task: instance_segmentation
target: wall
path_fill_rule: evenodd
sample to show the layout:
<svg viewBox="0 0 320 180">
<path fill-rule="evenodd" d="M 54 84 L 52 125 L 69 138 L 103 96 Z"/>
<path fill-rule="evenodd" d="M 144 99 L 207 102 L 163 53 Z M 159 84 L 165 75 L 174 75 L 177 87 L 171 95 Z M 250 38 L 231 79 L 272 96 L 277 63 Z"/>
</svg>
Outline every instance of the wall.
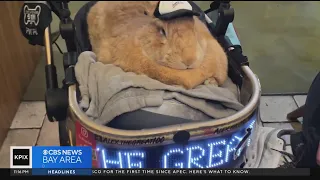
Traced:
<svg viewBox="0 0 320 180">
<path fill-rule="evenodd" d="M 41 47 L 29 45 L 26 39 L 21 35 L 19 24 L 19 17 L 21 8 L 23 4 L 23 1 L 1 1 L 0 4 L 0 145 L 2 145 L 15 114 L 19 106 L 21 98 L 23 95 L 31 79 L 37 63 L 40 58 Z"/>
</svg>

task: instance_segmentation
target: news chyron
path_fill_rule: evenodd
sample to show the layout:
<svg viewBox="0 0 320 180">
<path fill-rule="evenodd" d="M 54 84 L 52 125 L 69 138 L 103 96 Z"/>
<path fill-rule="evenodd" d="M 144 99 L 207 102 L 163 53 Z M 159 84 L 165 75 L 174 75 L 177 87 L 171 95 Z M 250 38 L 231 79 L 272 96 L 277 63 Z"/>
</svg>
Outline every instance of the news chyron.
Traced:
<svg viewBox="0 0 320 180">
<path fill-rule="evenodd" d="M 83 146 L 79 147 L 65 146 L 10 146 L 10 163 L 11 175 L 90 175 L 92 166 L 92 151 L 91 147 L 87 147 Z"/>
</svg>

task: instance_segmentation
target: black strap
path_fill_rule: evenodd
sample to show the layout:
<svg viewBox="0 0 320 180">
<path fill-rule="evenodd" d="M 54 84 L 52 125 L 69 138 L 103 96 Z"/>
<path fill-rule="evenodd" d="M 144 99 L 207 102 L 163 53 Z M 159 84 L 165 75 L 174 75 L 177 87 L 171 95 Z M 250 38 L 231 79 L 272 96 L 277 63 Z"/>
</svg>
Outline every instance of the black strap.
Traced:
<svg viewBox="0 0 320 180">
<path fill-rule="evenodd" d="M 236 62 L 239 67 L 244 66 L 244 65 L 249 66 L 249 62 L 247 56 L 244 56 L 243 53 L 242 49 L 240 45 L 236 45 L 229 47 L 228 55 Z"/>
</svg>

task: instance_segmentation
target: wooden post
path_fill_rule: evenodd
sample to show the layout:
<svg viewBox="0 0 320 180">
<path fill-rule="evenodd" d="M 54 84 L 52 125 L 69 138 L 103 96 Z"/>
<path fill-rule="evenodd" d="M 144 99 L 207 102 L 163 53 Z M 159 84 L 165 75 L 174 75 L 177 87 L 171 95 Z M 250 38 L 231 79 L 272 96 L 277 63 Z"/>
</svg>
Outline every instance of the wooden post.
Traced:
<svg viewBox="0 0 320 180">
<path fill-rule="evenodd" d="M 0 144 L 1 146 L 10 127 L 12 121 L 19 106 L 22 97 L 33 75 L 36 66 L 41 56 L 41 47 L 29 45 L 27 40 L 22 36 L 19 24 L 19 20 L 20 12 L 24 1 L 1 1 L 0 4 Z"/>
</svg>

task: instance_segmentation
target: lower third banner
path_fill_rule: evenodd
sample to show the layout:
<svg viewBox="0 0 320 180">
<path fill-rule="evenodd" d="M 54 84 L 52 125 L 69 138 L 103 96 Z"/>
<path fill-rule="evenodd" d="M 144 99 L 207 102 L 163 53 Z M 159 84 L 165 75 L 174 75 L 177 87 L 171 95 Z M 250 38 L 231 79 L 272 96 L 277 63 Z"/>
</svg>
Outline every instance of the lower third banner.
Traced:
<svg viewBox="0 0 320 180">
<path fill-rule="evenodd" d="M 53 169 L 11 169 L 10 175 L 15 176 L 26 176 L 35 175 L 58 176 L 83 175 L 102 176 L 164 176 L 194 176 L 192 175 L 201 176 L 262 176 L 318 176 L 314 173 L 310 174 L 310 169 L 305 168 L 305 169 L 300 168 L 292 169 L 294 168 L 286 169 L 282 168 L 274 169 L 268 168 L 270 169 L 75 169 L 69 168 L 59 169 L 55 168 Z"/>
<path fill-rule="evenodd" d="M 43 146 L 33 146 L 32 149 L 32 175 L 90 175 L 92 171 L 91 172 L 92 164 L 92 151 L 91 147 L 83 147 L 85 146 L 80 147 L 60 146 L 49 146 L 45 147 Z"/>
</svg>

